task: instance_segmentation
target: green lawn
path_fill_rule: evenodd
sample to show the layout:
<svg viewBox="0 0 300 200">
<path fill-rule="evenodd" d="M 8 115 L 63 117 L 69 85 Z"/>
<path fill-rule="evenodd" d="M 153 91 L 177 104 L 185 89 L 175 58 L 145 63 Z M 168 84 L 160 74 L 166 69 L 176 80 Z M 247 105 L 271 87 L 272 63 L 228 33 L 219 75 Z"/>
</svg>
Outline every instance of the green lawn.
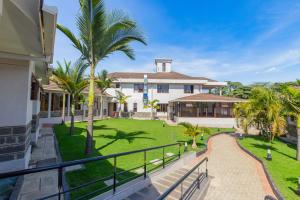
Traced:
<svg viewBox="0 0 300 200">
<path fill-rule="evenodd" d="M 130 151 L 151 147 L 186 141 L 189 143 L 189 151 L 192 142 L 190 137 L 183 134 L 184 128 L 180 126 L 167 126 L 163 127 L 163 122 L 160 121 L 122 119 L 110 119 L 108 120 L 96 121 L 94 124 L 94 152 L 93 156 L 107 155 L 115 153 Z M 70 137 L 68 129 L 69 124 L 55 126 L 55 130 L 63 160 L 67 161 L 86 158 L 84 154 L 86 133 L 86 123 L 75 123 L 76 129 L 74 135 Z M 87 182 L 112 175 L 113 171 L 113 159 L 95 162 L 84 165 L 86 169 L 67 173 L 68 184 L 72 187 L 74 187 Z M 121 157 L 117 159 L 118 173 L 141 165 L 144 163 L 144 156 L 142 152 L 137 154 Z M 101 188 L 105 186 L 102 181 L 83 189 L 77 190 L 70 195 L 73 197 L 77 197 L 88 192 L 93 191 L 97 188 Z M 133 177 L 137 176 L 137 174 L 134 170 L 117 176 L 117 178 L 120 183 L 124 182 Z M 147 161 L 162 158 L 162 149 L 147 152 Z M 205 135 L 204 140 L 200 140 L 200 136 L 197 138 L 198 150 L 204 149 L 208 135 Z M 169 147 L 165 149 L 165 153 L 170 152 L 178 155 L 178 147 Z M 212 128 L 211 135 L 219 131 L 229 131 L 232 129 L 222 129 Z M 151 164 L 147 166 L 148 170 L 155 168 L 155 166 Z M 183 147 L 180 151 L 183 152 Z"/>
<path fill-rule="evenodd" d="M 271 149 L 273 161 L 267 161 L 266 158 L 267 148 L 269 144 L 264 138 L 257 136 L 255 137 L 250 137 L 240 140 L 240 144 L 251 152 L 263 161 L 266 165 L 267 169 L 276 185 L 284 197 L 288 200 L 299 200 L 300 196 L 297 196 L 296 192 L 297 188 L 298 177 L 300 176 L 300 162 L 295 159 L 296 155 L 296 146 L 286 144 L 276 139 L 272 144 Z"/>
</svg>

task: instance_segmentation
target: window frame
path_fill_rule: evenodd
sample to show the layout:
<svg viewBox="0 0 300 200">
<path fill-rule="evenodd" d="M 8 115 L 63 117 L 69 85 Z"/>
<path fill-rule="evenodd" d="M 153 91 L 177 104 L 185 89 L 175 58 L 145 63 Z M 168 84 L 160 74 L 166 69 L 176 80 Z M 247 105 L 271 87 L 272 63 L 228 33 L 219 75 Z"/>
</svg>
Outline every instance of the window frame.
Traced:
<svg viewBox="0 0 300 200">
<path fill-rule="evenodd" d="M 138 104 L 137 103 L 133 103 L 133 112 L 137 112 Z"/>
<path fill-rule="evenodd" d="M 163 112 L 164 113 L 168 112 L 168 103 L 158 103 L 157 105 L 159 108 L 155 111 L 159 112 Z"/>
<path fill-rule="evenodd" d="M 187 94 L 194 94 L 194 85 L 184 85 L 184 93 Z M 187 88 L 188 87 L 190 88 Z"/>
<path fill-rule="evenodd" d="M 165 94 L 169 93 L 169 88 L 170 90 L 169 84 L 157 84 L 157 93 L 165 93 Z M 167 86 L 167 91 L 166 89 L 165 91 L 166 88 L 160 87 L 158 86 Z"/>
<path fill-rule="evenodd" d="M 134 91 L 134 93 L 143 93 L 144 91 L 144 84 L 142 83 L 134 83 L 133 89 Z M 141 88 L 137 87 L 136 89 L 136 86 L 143 86 Z"/>
</svg>

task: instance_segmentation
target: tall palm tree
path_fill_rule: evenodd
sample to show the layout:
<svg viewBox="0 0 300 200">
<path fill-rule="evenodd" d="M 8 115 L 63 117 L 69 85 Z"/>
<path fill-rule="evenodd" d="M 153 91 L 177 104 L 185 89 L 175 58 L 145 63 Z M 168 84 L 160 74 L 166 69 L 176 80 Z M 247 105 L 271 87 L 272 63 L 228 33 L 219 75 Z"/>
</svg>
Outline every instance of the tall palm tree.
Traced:
<svg viewBox="0 0 300 200">
<path fill-rule="evenodd" d="M 151 119 L 154 120 L 155 118 L 154 112 L 158 109 L 159 109 L 159 106 L 157 105 L 159 101 L 160 100 L 155 99 L 147 102 L 149 103 L 143 107 L 148 108 L 152 109 L 151 110 Z"/>
<path fill-rule="evenodd" d="M 107 13 L 104 7 L 104 0 L 80 0 L 79 2 L 81 7 L 79 15 L 76 19 L 76 23 L 79 34 L 78 38 L 67 28 L 61 25 L 57 25 L 57 28 L 65 34 L 71 41 L 76 49 L 80 51 L 82 58 L 87 61 L 90 67 L 88 105 L 88 122 L 85 154 L 92 154 L 93 136 L 93 117 L 94 95 L 95 74 L 95 70 L 100 61 L 117 51 L 122 52 L 131 59 L 134 59 L 134 50 L 128 45 L 133 41 L 137 41 L 146 44 L 142 33 L 139 31 L 136 23 L 130 19 L 120 11 L 114 11 L 111 13 Z"/>
<path fill-rule="evenodd" d="M 181 125 L 185 127 L 186 129 L 184 133 L 185 134 L 186 134 L 192 137 L 193 139 L 193 141 L 192 148 L 195 149 L 197 148 L 196 137 L 197 136 L 201 133 L 201 131 L 198 125 L 195 125 L 195 126 L 191 124 L 186 122 L 183 122 L 178 124 Z"/>
<path fill-rule="evenodd" d="M 102 70 L 100 74 L 99 72 L 98 75 L 95 81 L 96 85 L 101 92 L 101 96 L 100 113 L 100 117 L 102 120 L 103 116 L 103 96 L 105 93 L 105 92 L 107 89 L 112 87 L 114 79 L 109 77 L 108 76 L 108 72 L 106 70 Z"/>
<path fill-rule="evenodd" d="M 127 100 L 130 96 L 125 95 L 125 94 L 120 91 L 116 90 L 116 95 L 115 97 L 119 104 L 119 110 L 118 108 L 119 113 L 119 117 L 123 116 L 122 115 L 122 105 L 125 105 L 127 102 Z"/>
<path fill-rule="evenodd" d="M 299 129 L 300 111 L 300 91 L 294 87 L 287 85 L 283 85 L 280 87 L 280 91 L 282 95 L 281 98 L 282 100 L 286 110 L 289 116 L 292 116 L 296 118 L 297 124 L 297 147 L 297 151 L 296 158 L 299 162 L 300 160 L 300 133 Z M 300 86 L 300 80 L 297 80 L 296 82 L 296 86 Z"/>
<path fill-rule="evenodd" d="M 64 61 L 64 65 L 57 61 L 57 67 L 54 69 L 53 74 L 49 79 L 56 83 L 59 87 L 70 94 L 71 98 L 71 120 L 70 133 L 71 135 L 74 131 L 74 117 L 76 100 L 80 97 L 82 90 L 87 87 L 88 83 L 88 82 L 84 77 L 84 72 L 87 67 L 87 66 L 82 60 L 78 60 L 74 65 L 71 65 L 71 62 Z"/>
</svg>

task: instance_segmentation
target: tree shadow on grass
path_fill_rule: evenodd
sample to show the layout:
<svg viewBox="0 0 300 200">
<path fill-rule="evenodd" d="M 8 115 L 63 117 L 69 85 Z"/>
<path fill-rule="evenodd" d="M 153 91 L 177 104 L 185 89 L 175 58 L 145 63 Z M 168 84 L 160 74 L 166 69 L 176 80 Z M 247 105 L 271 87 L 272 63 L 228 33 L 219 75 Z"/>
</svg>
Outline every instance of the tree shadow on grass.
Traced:
<svg viewBox="0 0 300 200">
<path fill-rule="evenodd" d="M 88 199 L 104 192 L 108 190 L 112 189 L 112 186 L 107 186 L 102 179 L 105 178 L 105 180 L 112 179 L 114 170 L 113 161 L 112 159 L 105 159 L 103 160 L 95 161 L 83 164 L 84 168 L 80 170 L 73 171 L 65 173 L 69 185 L 69 189 L 74 188 L 92 181 L 93 183 L 79 189 L 79 188 L 71 192 L 70 191 L 71 199 L 75 199 L 79 197 L 83 197 L 84 199 Z M 60 149 L 62 155 L 65 160 L 77 160 L 85 158 L 102 156 L 98 149 L 95 148 L 95 139 L 93 142 L 93 154 L 89 156 L 85 155 L 84 152 L 86 140 L 86 129 L 79 127 L 75 127 L 75 134 L 71 136 L 68 131 L 68 127 L 65 125 L 57 125 L 55 129 Z M 117 177 L 118 184 L 121 184 L 135 178 L 138 174 L 131 171 L 126 171 L 127 169 L 117 165 L 116 170 L 118 174 Z M 129 136 L 144 138 L 139 136 L 146 133 L 133 133 Z M 106 126 L 102 126 L 102 130 L 106 128 Z M 130 138 L 129 141 L 133 141 Z M 119 173 L 121 172 L 127 172 L 125 173 Z M 92 193 L 89 195 L 87 194 Z"/>
<path fill-rule="evenodd" d="M 272 146 L 270 146 L 266 144 L 252 144 L 254 143 L 250 144 L 256 148 L 265 149 L 265 150 L 269 149 L 282 155 L 292 159 L 295 160 L 296 160 L 296 158 L 289 155 L 285 153 L 280 151 L 276 148 Z"/>
<path fill-rule="evenodd" d="M 155 138 L 143 136 L 140 135 L 150 134 L 143 131 L 142 131 L 126 132 L 120 130 L 116 130 L 116 134 L 114 135 L 103 135 L 93 136 L 95 137 L 99 137 L 104 138 L 112 140 L 111 141 L 104 145 L 96 149 L 98 151 L 103 149 L 111 145 L 120 140 L 125 140 L 129 142 L 127 143 L 132 143 L 134 140 L 139 139 L 155 140 Z"/>
</svg>

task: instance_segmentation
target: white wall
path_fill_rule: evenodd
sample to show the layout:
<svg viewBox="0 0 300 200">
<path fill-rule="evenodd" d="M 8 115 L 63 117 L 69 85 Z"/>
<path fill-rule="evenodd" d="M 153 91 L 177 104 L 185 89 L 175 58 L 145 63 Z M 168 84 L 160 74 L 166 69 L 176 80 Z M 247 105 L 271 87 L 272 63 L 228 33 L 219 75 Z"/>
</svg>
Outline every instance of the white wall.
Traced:
<svg viewBox="0 0 300 200">
<path fill-rule="evenodd" d="M 0 98 L 0 127 L 5 126 L 24 125 L 28 123 L 32 118 L 32 103 L 30 100 L 30 89 L 31 75 L 33 66 L 29 67 L 29 62 L 25 61 L 14 61 L 0 58 L 0 89 L 1 93 Z"/>
<path fill-rule="evenodd" d="M 178 123 L 182 122 L 186 122 L 190 123 L 194 125 L 198 125 L 197 124 L 200 126 L 211 127 L 225 128 L 229 128 L 236 127 L 236 122 L 235 118 L 197 118 L 179 117 L 175 117 L 175 121 Z"/>
<path fill-rule="evenodd" d="M 166 71 L 163 71 L 163 66 L 162 68 L 163 63 L 161 62 L 160 62 L 156 64 L 156 71 L 159 72 L 171 72 L 171 63 L 167 62 L 165 63 L 166 69 Z"/>
<path fill-rule="evenodd" d="M 149 100 L 158 99 L 159 103 L 163 103 L 167 104 L 170 101 L 179 98 L 192 95 L 197 94 L 201 92 L 200 85 L 194 85 L 194 93 L 192 94 L 185 94 L 184 91 L 184 85 L 186 84 L 169 84 L 169 93 L 157 93 L 157 84 L 151 83 L 152 84 L 148 84 L 148 96 Z M 118 90 L 122 91 L 125 95 L 129 95 L 131 97 L 127 99 L 128 106 L 128 110 L 131 111 L 133 110 L 133 103 L 137 103 L 138 106 L 137 111 L 140 112 L 148 112 L 152 111 L 149 109 L 145 109 L 143 103 L 143 93 L 135 93 L 134 90 L 134 83 L 121 83 L 120 86 L 121 86 Z M 115 96 L 115 89 L 110 88 L 107 91 L 110 95 Z"/>
</svg>

